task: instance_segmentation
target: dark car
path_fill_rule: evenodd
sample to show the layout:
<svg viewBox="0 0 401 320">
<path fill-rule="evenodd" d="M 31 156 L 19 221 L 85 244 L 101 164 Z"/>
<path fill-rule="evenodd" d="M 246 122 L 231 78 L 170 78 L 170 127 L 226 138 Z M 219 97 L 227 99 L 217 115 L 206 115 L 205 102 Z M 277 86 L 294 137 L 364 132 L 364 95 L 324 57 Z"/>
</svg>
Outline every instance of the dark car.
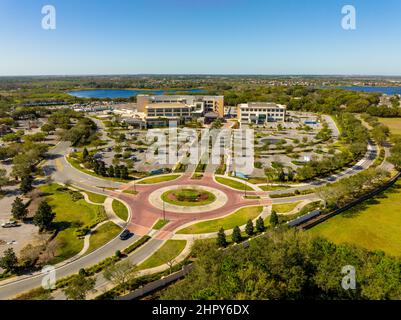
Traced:
<svg viewBox="0 0 401 320">
<path fill-rule="evenodd" d="M 128 229 L 126 229 L 119 235 L 121 236 L 119 236 L 121 240 L 125 240 L 129 238 L 133 235 Z"/>
</svg>

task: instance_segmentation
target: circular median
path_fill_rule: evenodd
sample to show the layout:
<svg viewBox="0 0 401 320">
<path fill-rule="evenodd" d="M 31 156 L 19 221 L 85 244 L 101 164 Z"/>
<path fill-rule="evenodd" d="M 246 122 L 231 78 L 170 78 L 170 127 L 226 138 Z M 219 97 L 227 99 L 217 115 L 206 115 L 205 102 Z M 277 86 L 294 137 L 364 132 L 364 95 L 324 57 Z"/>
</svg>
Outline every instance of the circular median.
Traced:
<svg viewBox="0 0 401 320">
<path fill-rule="evenodd" d="M 212 211 L 222 207 L 227 203 L 228 199 L 225 193 L 217 189 L 204 186 L 192 185 L 179 185 L 177 186 L 172 186 L 159 189 L 150 194 L 149 201 L 154 207 L 171 212 L 182 213 L 199 213 Z"/>
<path fill-rule="evenodd" d="M 208 191 L 204 190 L 184 187 L 184 188 L 173 190 L 165 191 L 161 196 L 162 201 L 173 205 L 184 206 L 201 206 L 210 204 L 216 200 L 216 196 L 212 193 Z"/>
</svg>

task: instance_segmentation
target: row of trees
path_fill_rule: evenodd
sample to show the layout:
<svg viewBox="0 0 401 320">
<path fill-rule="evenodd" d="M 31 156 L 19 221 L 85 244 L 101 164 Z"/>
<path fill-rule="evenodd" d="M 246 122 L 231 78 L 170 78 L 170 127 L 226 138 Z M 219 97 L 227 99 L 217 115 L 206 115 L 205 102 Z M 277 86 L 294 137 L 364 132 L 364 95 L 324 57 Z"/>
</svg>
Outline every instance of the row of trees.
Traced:
<svg viewBox="0 0 401 320">
<path fill-rule="evenodd" d="M 254 226 L 252 219 L 248 220 L 245 226 L 245 233 L 250 237 L 254 236 L 254 235 L 259 233 L 263 233 L 266 229 L 263 218 L 259 217 L 256 222 Z M 219 247 L 226 247 L 228 244 L 224 228 L 221 228 L 217 235 L 216 242 Z M 237 226 L 233 228 L 232 239 L 232 243 L 239 243 L 243 241 L 243 239 L 240 228 Z M 276 211 L 272 210 L 270 217 L 270 226 L 275 227 L 279 225 L 279 219 Z"/>
<path fill-rule="evenodd" d="M 366 151 L 369 134 L 367 129 L 362 124 L 354 115 L 347 113 L 340 113 L 335 117 L 342 131 L 341 138 L 346 146 L 346 150 L 336 156 L 324 159 L 320 161 L 313 160 L 298 168 L 295 180 L 302 181 L 310 180 L 314 178 L 324 176 L 344 167 L 362 157 Z"/>
<path fill-rule="evenodd" d="M 371 168 L 347 178 L 344 178 L 334 183 L 319 188 L 317 192 L 320 198 L 326 202 L 326 206 L 330 208 L 334 208 L 343 206 L 356 199 L 362 196 L 368 192 L 375 189 L 388 179 L 389 173 L 381 169 Z"/>
<path fill-rule="evenodd" d="M 116 166 L 111 165 L 107 167 L 104 161 L 94 161 L 93 164 L 93 169 L 95 173 L 100 175 L 104 177 L 112 177 L 119 178 L 127 180 L 129 179 L 129 175 L 128 168 L 124 165 Z"/>
</svg>

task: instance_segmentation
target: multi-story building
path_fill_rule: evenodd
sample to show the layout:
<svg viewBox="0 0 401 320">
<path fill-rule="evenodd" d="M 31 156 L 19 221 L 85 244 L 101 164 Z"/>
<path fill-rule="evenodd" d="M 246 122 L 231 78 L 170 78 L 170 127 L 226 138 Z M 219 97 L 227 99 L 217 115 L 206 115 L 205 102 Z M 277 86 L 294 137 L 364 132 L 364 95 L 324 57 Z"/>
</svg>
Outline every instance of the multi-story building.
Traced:
<svg viewBox="0 0 401 320">
<path fill-rule="evenodd" d="M 243 124 L 264 124 L 268 122 L 284 122 L 286 118 L 286 106 L 273 103 L 251 102 L 252 103 L 239 104 L 237 110 L 238 121 Z"/>
<path fill-rule="evenodd" d="M 180 118 L 186 118 L 199 117 L 209 112 L 215 112 L 220 117 L 224 116 L 224 96 L 208 96 L 186 95 L 157 95 L 153 96 L 147 95 L 137 95 L 137 112 L 144 112 L 148 118 L 157 117 L 164 117 L 169 119 Z"/>
</svg>

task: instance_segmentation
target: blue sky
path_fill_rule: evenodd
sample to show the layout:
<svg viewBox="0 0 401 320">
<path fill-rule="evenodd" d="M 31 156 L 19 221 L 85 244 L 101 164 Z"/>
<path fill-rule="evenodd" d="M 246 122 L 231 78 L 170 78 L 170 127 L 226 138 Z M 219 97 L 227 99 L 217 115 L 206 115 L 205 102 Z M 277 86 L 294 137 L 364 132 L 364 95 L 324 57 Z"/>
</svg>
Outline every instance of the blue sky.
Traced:
<svg viewBox="0 0 401 320">
<path fill-rule="evenodd" d="M 128 74 L 149 73 L 194 74 L 366 74 L 401 75 L 401 1 L 397 0 L 302 0 L 91 0 L 0 0 L 0 75 L 83 74 Z M 52 31 L 46 31 L 41 28 L 41 7 L 48 4 L 54 5 L 57 11 L 57 29 Z M 347 4 L 355 5 L 357 15 L 357 30 L 344 31 L 341 26 L 341 7 Z"/>
</svg>

